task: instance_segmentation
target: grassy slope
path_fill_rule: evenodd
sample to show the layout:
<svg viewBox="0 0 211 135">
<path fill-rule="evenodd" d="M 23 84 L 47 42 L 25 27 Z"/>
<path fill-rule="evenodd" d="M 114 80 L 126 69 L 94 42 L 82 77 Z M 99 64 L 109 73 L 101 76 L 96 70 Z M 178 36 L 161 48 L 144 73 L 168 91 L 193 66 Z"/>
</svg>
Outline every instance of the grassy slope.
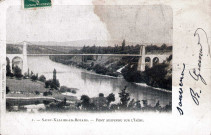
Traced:
<svg viewBox="0 0 211 135">
<path fill-rule="evenodd" d="M 42 93 L 46 91 L 49 91 L 49 88 L 45 88 L 44 85 L 44 83 L 38 81 L 34 82 L 29 79 L 24 79 L 20 80 L 7 78 L 7 86 L 9 87 L 10 91 L 11 92 L 7 94 L 7 97 L 46 97 L 41 94 L 36 96 L 35 91 L 40 91 L 38 92 Z M 53 97 L 57 99 L 62 100 L 63 100 L 65 96 L 67 100 L 69 100 L 73 101 L 77 100 L 76 97 L 70 96 L 66 96 L 61 94 L 59 91 L 55 90 L 51 90 L 51 92 L 54 94 L 51 96 L 46 96 L 49 97 Z"/>
</svg>

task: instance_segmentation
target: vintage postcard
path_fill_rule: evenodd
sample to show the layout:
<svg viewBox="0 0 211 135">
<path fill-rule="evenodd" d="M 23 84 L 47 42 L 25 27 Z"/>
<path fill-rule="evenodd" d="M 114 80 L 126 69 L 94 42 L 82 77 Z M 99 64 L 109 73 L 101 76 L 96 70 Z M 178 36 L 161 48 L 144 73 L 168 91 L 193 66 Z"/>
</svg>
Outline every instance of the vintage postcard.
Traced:
<svg viewBox="0 0 211 135">
<path fill-rule="evenodd" d="M 0 49 L 0 86 L 1 93 L 0 134 L 9 135 L 16 134 L 20 135 L 65 134 L 124 134 L 182 134 L 211 135 L 211 51 L 211 1 L 207 0 L 203 1 L 183 1 L 177 0 L 167 1 L 163 0 L 159 1 L 142 1 L 90 0 L 69 1 L 49 0 L 5 0 L 0 3 Z"/>
</svg>

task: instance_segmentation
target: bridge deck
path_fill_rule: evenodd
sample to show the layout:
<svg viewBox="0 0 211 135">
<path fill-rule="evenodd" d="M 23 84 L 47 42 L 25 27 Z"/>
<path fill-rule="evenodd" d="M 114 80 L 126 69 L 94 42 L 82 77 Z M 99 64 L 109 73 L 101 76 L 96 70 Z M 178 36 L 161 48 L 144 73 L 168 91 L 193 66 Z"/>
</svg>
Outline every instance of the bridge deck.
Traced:
<svg viewBox="0 0 211 135">
<path fill-rule="evenodd" d="M 121 57 L 125 56 L 132 57 L 140 57 L 143 55 L 137 54 L 27 54 L 27 56 L 117 56 Z M 153 54 L 145 54 L 145 57 L 150 56 L 170 56 L 167 54 L 157 54 L 159 55 Z M 10 56 L 17 55 L 15 56 L 20 56 L 23 54 L 8 54 L 6 55 L 12 55 Z"/>
<path fill-rule="evenodd" d="M 118 57 L 127 56 L 133 57 L 136 56 L 141 57 L 141 55 L 139 54 L 27 54 L 27 56 L 120 56 Z"/>
</svg>

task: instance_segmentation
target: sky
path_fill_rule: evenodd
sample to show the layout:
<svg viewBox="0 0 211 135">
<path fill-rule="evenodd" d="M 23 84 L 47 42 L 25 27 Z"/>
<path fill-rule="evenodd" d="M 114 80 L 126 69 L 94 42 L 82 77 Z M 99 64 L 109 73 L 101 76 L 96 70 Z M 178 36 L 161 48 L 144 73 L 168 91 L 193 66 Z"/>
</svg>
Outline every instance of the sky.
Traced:
<svg viewBox="0 0 211 135">
<path fill-rule="evenodd" d="M 172 11 L 170 7 L 161 5 L 147 6 L 89 6 L 83 5 L 85 6 L 74 5 L 76 6 L 54 6 L 50 8 L 41 9 L 33 10 L 25 10 L 20 7 L 16 6 L 11 6 L 7 11 L 7 43 L 16 43 L 24 41 L 33 42 L 63 42 L 83 40 L 101 40 L 105 41 L 114 40 L 122 41 L 124 39 L 129 42 L 145 43 L 150 44 L 164 44 L 162 43 L 171 44 L 172 42 L 172 30 L 173 24 Z"/>
</svg>

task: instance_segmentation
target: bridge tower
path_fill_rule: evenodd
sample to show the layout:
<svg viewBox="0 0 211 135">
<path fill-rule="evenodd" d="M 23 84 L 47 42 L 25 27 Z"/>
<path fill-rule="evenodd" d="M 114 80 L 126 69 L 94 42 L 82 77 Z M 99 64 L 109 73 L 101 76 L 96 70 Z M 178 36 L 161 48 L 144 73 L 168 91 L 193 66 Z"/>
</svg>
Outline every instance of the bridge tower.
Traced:
<svg viewBox="0 0 211 135">
<path fill-rule="evenodd" d="M 27 72 L 28 71 L 28 67 L 27 56 L 27 45 L 25 41 L 23 44 L 23 71 L 22 72 L 23 74 Z"/>
<path fill-rule="evenodd" d="M 140 53 L 141 57 L 139 59 L 138 64 L 137 71 L 142 71 L 140 72 L 145 71 L 145 47 L 146 46 L 142 45 L 140 47 Z"/>
</svg>

